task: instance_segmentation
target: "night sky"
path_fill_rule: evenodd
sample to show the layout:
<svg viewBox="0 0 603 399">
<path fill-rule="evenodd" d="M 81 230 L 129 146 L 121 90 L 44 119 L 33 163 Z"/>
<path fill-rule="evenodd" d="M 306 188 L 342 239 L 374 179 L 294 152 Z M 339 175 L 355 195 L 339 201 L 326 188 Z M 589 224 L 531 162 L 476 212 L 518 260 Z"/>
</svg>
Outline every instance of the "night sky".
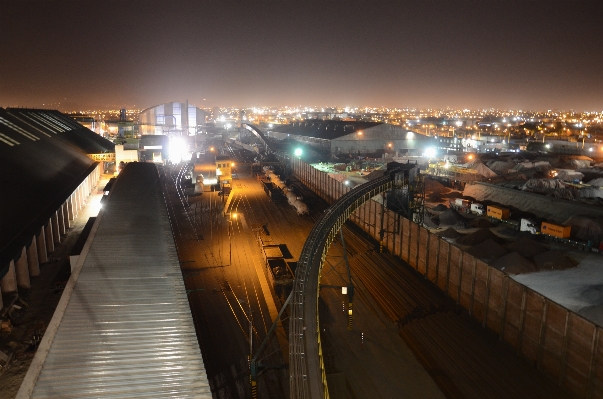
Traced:
<svg viewBox="0 0 603 399">
<path fill-rule="evenodd" d="M 165 102 L 186 100 L 200 107 L 307 106 L 331 106 L 504 109 L 603 111 L 603 1 L 460 1 L 402 1 L 208 0 L 186 1 L 128 0 L 110 1 L 0 0 L 0 105 L 57 108 L 65 111 L 109 107 L 144 108 Z"/>
</svg>

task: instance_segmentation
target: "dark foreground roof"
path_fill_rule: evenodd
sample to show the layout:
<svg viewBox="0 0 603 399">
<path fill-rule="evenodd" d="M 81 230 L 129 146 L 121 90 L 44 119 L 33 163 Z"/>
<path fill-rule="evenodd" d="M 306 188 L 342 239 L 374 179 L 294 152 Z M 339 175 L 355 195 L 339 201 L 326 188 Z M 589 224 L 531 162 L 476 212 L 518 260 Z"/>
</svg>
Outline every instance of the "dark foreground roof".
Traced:
<svg viewBox="0 0 603 399">
<path fill-rule="evenodd" d="M 0 198 L 0 279 L 6 272 L 6 267 L 11 260 L 20 255 L 22 246 L 30 244 L 33 236 L 94 168 L 97 164 L 85 154 L 109 152 L 115 147 L 112 143 L 80 125 L 58 111 L 23 109 L 0 109 L 0 188 L 2 192 Z"/>
<path fill-rule="evenodd" d="M 294 122 L 290 124 L 276 127 L 271 130 L 275 132 L 331 140 L 382 124 L 382 122 L 366 122 L 350 121 L 318 120 L 307 120 L 300 122 Z"/>
<path fill-rule="evenodd" d="M 10 108 L 6 110 L 15 117 L 26 123 L 30 122 L 31 126 L 51 134 L 56 134 L 56 138 L 68 144 L 73 145 L 86 154 L 97 154 L 110 152 L 114 152 L 114 144 L 76 122 L 71 118 L 55 110 L 38 110 L 18 108 Z"/>
</svg>

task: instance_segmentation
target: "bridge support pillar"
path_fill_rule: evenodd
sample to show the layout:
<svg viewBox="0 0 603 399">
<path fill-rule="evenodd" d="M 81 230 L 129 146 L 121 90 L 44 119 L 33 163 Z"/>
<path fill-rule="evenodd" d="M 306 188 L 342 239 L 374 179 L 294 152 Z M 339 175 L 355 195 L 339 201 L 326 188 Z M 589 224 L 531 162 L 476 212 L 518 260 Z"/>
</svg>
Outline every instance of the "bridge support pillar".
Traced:
<svg viewBox="0 0 603 399">
<path fill-rule="evenodd" d="M 33 277 L 38 276 L 40 272 L 38 256 L 36 238 L 34 234 L 31 244 L 27 248 L 27 255 L 29 274 Z"/>
<path fill-rule="evenodd" d="M 53 236 L 52 221 L 52 217 L 51 217 L 45 226 L 45 239 L 47 251 L 47 253 L 51 253 L 54 252 L 54 241 Z"/>
<path fill-rule="evenodd" d="M 0 281 L 0 289 L 5 293 L 10 293 L 17 292 L 17 281 L 15 272 L 15 268 L 14 261 L 11 259 L 8 271 L 4 277 Z"/>
<path fill-rule="evenodd" d="M 50 221 L 52 233 L 52 237 L 55 244 L 60 244 L 61 240 L 60 239 L 60 233 L 59 229 L 58 214 L 56 210 L 55 212 L 52 216 Z"/>
<path fill-rule="evenodd" d="M 39 263 L 45 263 L 48 261 L 46 241 L 45 238 L 45 230 L 43 225 L 40 229 L 40 230 L 36 239 L 37 250 L 38 258 Z"/>
<path fill-rule="evenodd" d="M 18 287 L 26 289 L 30 289 L 31 287 L 29 272 L 28 262 L 27 258 L 26 247 L 23 247 L 21 253 L 20 257 L 15 264 L 16 276 Z"/>
</svg>

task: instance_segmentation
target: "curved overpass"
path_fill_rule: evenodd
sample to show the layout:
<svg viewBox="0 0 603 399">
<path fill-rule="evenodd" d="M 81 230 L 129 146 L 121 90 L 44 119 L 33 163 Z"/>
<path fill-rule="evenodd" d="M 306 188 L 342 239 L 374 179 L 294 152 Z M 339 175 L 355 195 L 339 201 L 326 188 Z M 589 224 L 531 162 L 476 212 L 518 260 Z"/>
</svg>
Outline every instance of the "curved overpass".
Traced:
<svg viewBox="0 0 603 399">
<path fill-rule="evenodd" d="M 246 129 L 248 130 L 264 142 L 265 146 L 272 152 L 274 152 L 270 147 L 267 140 L 265 136 L 258 126 L 248 123 L 242 123 L 241 125 Z"/>
<path fill-rule="evenodd" d="M 397 171 L 395 170 L 382 177 L 361 185 L 339 198 L 332 206 L 327 209 L 312 229 L 304 245 L 298 262 L 294 284 L 290 315 L 289 345 L 290 359 L 290 392 L 291 398 L 308 399 L 325 398 L 329 397 L 320 339 L 320 329 L 318 317 L 318 305 L 319 283 L 322 267 L 329 248 L 343 224 L 358 207 L 375 196 L 388 190 L 396 184 Z"/>
</svg>

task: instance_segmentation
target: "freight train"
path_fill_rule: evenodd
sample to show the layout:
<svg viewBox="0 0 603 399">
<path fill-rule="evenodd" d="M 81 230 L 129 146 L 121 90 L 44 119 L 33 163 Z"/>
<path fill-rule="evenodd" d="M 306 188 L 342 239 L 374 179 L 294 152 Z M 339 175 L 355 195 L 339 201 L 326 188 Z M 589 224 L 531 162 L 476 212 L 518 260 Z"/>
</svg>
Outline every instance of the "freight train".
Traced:
<svg viewBox="0 0 603 399">
<path fill-rule="evenodd" d="M 292 206 L 296 211 L 298 215 L 305 215 L 309 214 L 309 209 L 307 205 L 303 202 L 303 197 L 297 196 L 292 188 L 287 186 L 280 178 L 280 176 L 276 175 L 271 167 L 266 166 L 262 169 L 264 170 L 264 174 L 270 181 L 270 182 L 282 192 L 287 200 L 288 204 Z"/>
</svg>

